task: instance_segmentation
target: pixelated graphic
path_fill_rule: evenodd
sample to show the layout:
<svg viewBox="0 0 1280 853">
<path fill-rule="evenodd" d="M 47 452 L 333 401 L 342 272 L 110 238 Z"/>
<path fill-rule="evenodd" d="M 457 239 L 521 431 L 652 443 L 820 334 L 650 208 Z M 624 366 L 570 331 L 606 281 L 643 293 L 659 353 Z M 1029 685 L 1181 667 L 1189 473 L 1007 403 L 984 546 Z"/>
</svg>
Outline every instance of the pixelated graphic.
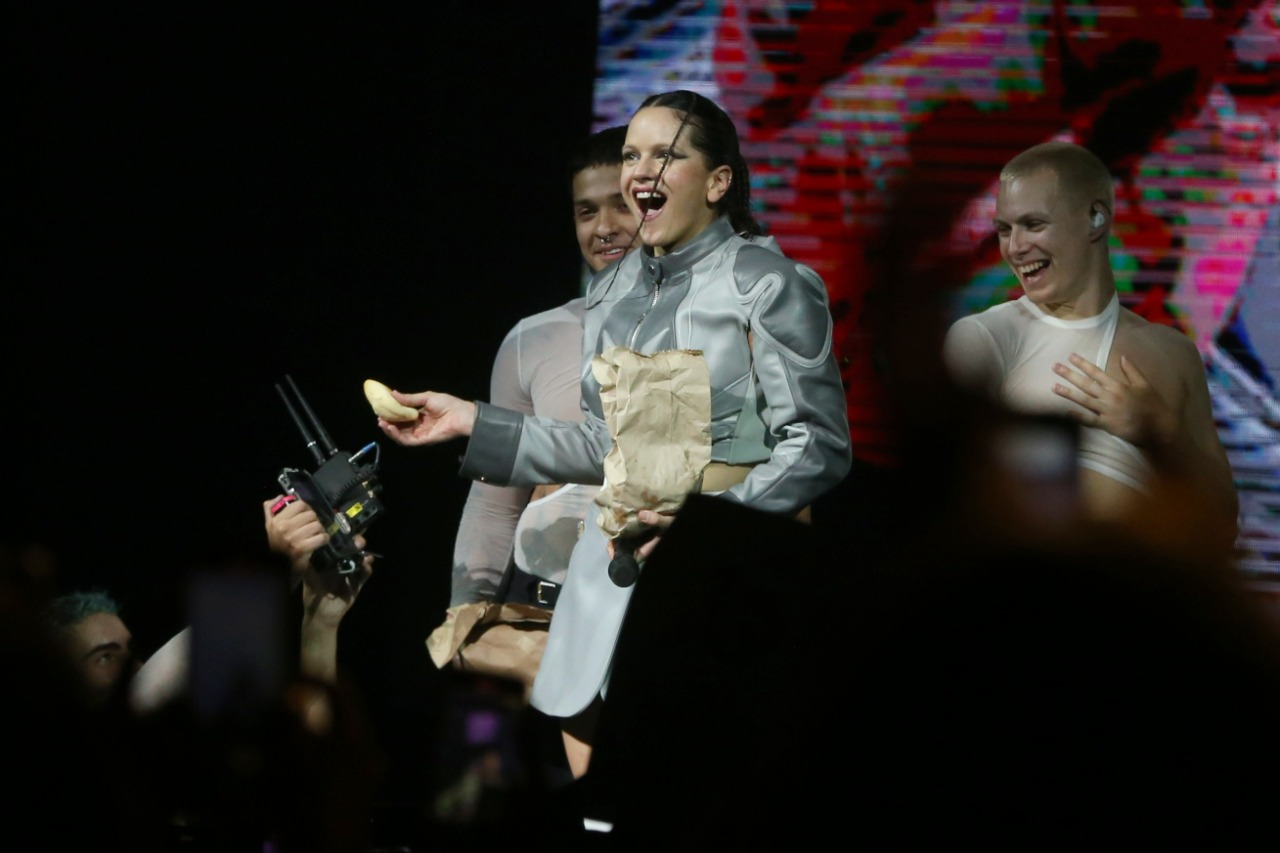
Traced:
<svg viewBox="0 0 1280 853">
<path fill-rule="evenodd" d="M 996 176 L 1002 163 L 1030 145 L 1056 138 L 1087 145 L 1110 166 L 1117 181 L 1112 250 L 1123 304 L 1151 321 L 1171 325 L 1193 338 L 1203 353 L 1220 434 L 1231 460 L 1241 501 L 1240 566 L 1249 576 L 1280 589 L 1280 129 L 1280 4 L 1273 0 L 1137 0 L 1109 4 L 1058 0 L 878 0 L 785 0 L 601 2 L 595 104 L 596 128 L 624 122 L 646 94 L 686 87 L 716 100 L 736 119 L 751 172 L 754 213 L 790 256 L 817 269 L 829 288 L 856 456 L 874 462 L 893 459 L 893 428 L 884 410 L 886 371 L 868 327 L 879 298 L 876 269 L 887 236 L 908 234 L 963 284 L 940 293 L 958 317 L 1019 295 L 1014 278 L 1000 261 L 991 222 Z"/>
</svg>

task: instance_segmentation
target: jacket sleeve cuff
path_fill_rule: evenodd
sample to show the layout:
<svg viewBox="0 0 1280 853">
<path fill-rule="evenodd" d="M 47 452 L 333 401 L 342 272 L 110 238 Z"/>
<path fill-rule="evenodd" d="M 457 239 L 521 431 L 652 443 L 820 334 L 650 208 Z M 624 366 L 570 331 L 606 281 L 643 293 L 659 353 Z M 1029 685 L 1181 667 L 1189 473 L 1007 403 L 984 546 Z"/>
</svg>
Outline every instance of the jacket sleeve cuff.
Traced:
<svg viewBox="0 0 1280 853">
<path fill-rule="evenodd" d="M 501 486 L 508 485 L 513 472 L 525 416 L 517 412 L 477 401 L 476 419 L 462 461 L 459 473 L 466 478 Z"/>
</svg>

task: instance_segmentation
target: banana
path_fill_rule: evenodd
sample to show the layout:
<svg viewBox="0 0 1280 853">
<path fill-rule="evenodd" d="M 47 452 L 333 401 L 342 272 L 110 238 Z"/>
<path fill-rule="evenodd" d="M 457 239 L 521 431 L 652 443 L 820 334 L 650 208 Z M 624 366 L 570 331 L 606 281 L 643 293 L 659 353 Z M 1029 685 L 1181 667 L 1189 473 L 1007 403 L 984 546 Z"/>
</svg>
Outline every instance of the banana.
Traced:
<svg viewBox="0 0 1280 853">
<path fill-rule="evenodd" d="M 401 404 L 392 394 L 390 389 L 384 384 L 372 379 L 366 379 L 363 385 L 364 393 L 375 414 L 389 422 L 404 422 L 416 420 L 419 413 L 417 409 Z"/>
</svg>

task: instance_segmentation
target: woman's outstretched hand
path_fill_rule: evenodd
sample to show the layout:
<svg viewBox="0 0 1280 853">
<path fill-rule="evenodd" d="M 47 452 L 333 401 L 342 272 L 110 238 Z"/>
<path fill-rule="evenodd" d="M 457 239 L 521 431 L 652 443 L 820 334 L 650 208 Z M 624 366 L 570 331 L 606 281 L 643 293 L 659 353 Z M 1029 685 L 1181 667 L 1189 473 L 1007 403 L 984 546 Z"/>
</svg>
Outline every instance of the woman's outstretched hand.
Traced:
<svg viewBox="0 0 1280 853">
<path fill-rule="evenodd" d="M 415 446 L 438 443 L 454 438 L 470 436 L 476 419 L 476 404 L 447 394 L 429 391 L 409 394 L 393 391 L 395 398 L 402 403 L 420 410 L 417 420 L 402 422 L 390 422 L 382 417 L 378 417 L 378 425 L 387 436 L 403 446 Z"/>
</svg>

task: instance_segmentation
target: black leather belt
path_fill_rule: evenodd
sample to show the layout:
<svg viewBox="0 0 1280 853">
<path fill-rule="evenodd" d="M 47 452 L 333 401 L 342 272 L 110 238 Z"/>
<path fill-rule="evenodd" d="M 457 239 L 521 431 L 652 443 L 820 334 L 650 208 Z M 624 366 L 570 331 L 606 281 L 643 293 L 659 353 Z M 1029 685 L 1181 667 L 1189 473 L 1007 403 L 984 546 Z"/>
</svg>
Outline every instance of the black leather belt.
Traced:
<svg viewBox="0 0 1280 853">
<path fill-rule="evenodd" d="M 546 580 L 521 570 L 516 565 L 511 565 L 508 570 L 508 575 L 505 593 L 501 600 L 505 603 L 534 605 L 554 609 L 561 585 Z"/>
</svg>

